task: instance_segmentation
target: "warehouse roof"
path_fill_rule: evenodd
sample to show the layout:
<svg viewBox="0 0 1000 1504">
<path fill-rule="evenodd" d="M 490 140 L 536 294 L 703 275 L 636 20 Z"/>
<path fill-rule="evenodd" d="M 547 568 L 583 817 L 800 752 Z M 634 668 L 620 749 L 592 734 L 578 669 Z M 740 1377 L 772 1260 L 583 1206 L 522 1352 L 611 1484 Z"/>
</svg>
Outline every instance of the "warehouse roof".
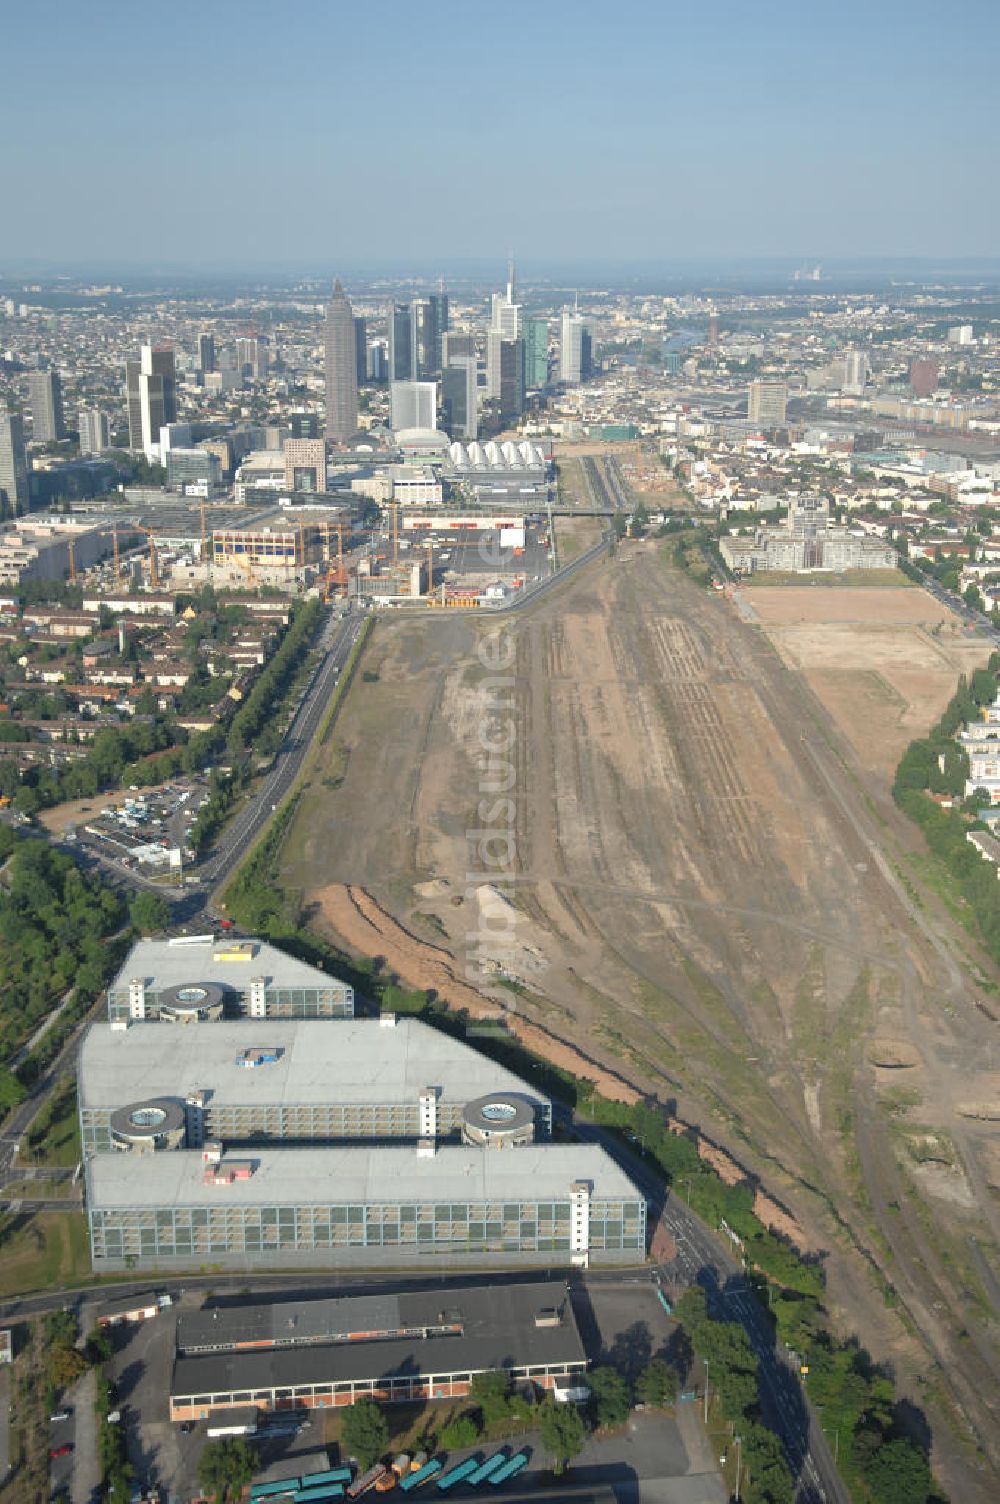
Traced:
<svg viewBox="0 0 1000 1504">
<path fill-rule="evenodd" d="M 398 1297 L 400 1315 L 413 1332 L 405 1338 L 298 1346 L 177 1358 L 170 1392 L 174 1400 L 190 1395 L 304 1384 L 494 1370 L 506 1367 L 584 1364 L 585 1354 L 564 1283 L 554 1280 L 416 1292 Z M 419 1336 L 419 1328 L 440 1328 L 453 1320 L 462 1330 L 449 1335 Z M 556 1310 L 561 1314 L 557 1325 L 536 1325 L 536 1316 Z M 259 1306 L 241 1307 L 249 1329 L 257 1326 Z M 240 1310 L 225 1310 L 226 1320 L 239 1320 Z M 198 1314 L 210 1320 L 209 1311 Z"/>
<path fill-rule="evenodd" d="M 157 990 L 187 983 L 212 982 L 237 991 L 244 990 L 252 979 L 263 976 L 269 984 L 284 987 L 337 987 L 345 985 L 318 969 L 258 939 L 236 940 L 205 935 L 162 940 L 139 940 L 131 949 L 109 990 L 127 989 L 131 979 L 142 979 L 148 989 Z"/>
<path fill-rule="evenodd" d="M 205 1183 L 200 1151 L 177 1150 L 145 1155 L 108 1153 L 91 1156 L 87 1167 L 89 1208 L 94 1209 L 149 1207 L 400 1204 L 424 1201 L 479 1201 L 566 1200 L 573 1181 L 590 1181 L 595 1199 L 640 1199 L 641 1193 L 603 1149 L 593 1145 L 534 1144 L 502 1152 L 455 1146 L 440 1147 L 432 1157 L 421 1157 L 414 1148 L 392 1146 L 255 1149 L 252 1154 L 253 1174 L 231 1184 Z"/>
<path fill-rule="evenodd" d="M 152 1022 L 137 1022 L 120 1032 L 103 1022 L 92 1024 L 82 1044 L 79 1060 L 80 1105 L 86 1108 L 107 1108 L 158 1097 L 183 1098 L 194 1089 L 211 1090 L 211 1106 L 283 1104 L 415 1104 L 423 1087 L 436 1086 L 443 1101 L 461 1105 L 490 1093 L 513 1094 L 542 1106 L 546 1099 L 522 1079 L 457 1039 L 415 1019 L 401 1020 L 393 1027 L 383 1027 L 379 1020 L 237 1020 L 168 1027 Z M 247 1050 L 277 1054 L 252 1068 L 244 1063 Z"/>
</svg>

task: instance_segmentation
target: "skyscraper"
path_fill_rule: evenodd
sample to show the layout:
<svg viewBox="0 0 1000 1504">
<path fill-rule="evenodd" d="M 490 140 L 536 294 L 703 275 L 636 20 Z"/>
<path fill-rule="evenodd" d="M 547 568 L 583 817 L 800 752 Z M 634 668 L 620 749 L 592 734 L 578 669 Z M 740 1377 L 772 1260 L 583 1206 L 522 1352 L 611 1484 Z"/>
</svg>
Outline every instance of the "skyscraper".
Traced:
<svg viewBox="0 0 1000 1504">
<path fill-rule="evenodd" d="M 491 325 L 487 340 L 487 395 L 497 400 L 500 396 L 500 352 L 502 343 L 520 339 L 522 331 L 521 320 L 521 307 L 516 301 L 516 285 L 514 265 L 512 261 L 508 263 L 508 278 L 505 292 L 493 294 L 491 306 Z"/>
<path fill-rule="evenodd" d="M 714 348 L 718 346 L 719 342 L 719 317 L 717 313 L 713 313 L 709 315 L 708 323 L 707 342 L 710 348 Z"/>
<path fill-rule="evenodd" d="M 0 407 L 0 515 L 7 516 L 20 515 L 29 509 L 29 480 L 23 429 L 23 421 L 20 415 L 8 412 L 5 407 Z"/>
<path fill-rule="evenodd" d="M 242 379 L 258 382 L 267 381 L 269 369 L 269 354 L 267 337 L 250 335 L 238 338 L 236 342 L 236 365 Z"/>
<path fill-rule="evenodd" d="M 442 372 L 442 393 L 443 427 L 453 440 L 475 440 L 478 431 L 477 410 L 477 366 L 474 356 L 455 356 Z"/>
<path fill-rule="evenodd" d="M 559 367 L 559 381 L 568 384 L 579 384 L 588 379 L 591 373 L 591 336 L 588 323 L 576 310 L 568 308 L 563 308 L 561 320 L 561 341 Z"/>
<path fill-rule="evenodd" d="M 65 429 L 62 399 L 61 380 L 58 372 L 54 370 L 38 370 L 30 373 L 28 378 L 29 400 L 33 423 L 33 438 L 37 441 L 47 442 L 60 440 L 65 437 Z"/>
<path fill-rule="evenodd" d="M 390 383 L 390 425 L 394 432 L 410 429 L 432 430 L 436 427 L 437 383 L 432 381 L 403 381 Z"/>
<path fill-rule="evenodd" d="M 216 370 L 215 344 L 213 335 L 205 333 L 198 336 L 198 353 L 199 369 L 203 374 Z"/>
<path fill-rule="evenodd" d="M 126 361 L 126 391 L 128 411 L 130 449 L 143 451 L 149 460 L 155 457 L 161 428 L 176 421 L 176 389 L 173 348 L 142 345 L 139 360 L 133 358 Z"/>
<path fill-rule="evenodd" d="M 525 385 L 527 390 L 538 390 L 545 387 L 548 381 L 548 348 L 549 326 L 547 319 L 534 317 L 524 319 L 525 365 Z"/>
<path fill-rule="evenodd" d="M 356 339 L 351 305 L 338 278 L 334 285 L 333 294 L 327 308 L 325 328 L 326 438 L 332 441 L 345 442 L 354 436 L 358 427 L 358 409 Z"/>
<path fill-rule="evenodd" d="M 935 360 L 928 358 L 916 358 L 911 362 L 909 377 L 911 388 L 915 396 L 922 398 L 931 396 L 938 386 L 938 365 Z"/>
<path fill-rule="evenodd" d="M 786 421 L 787 387 L 783 382 L 758 380 L 749 383 L 747 414 L 749 421 L 757 424 L 762 428 L 781 427 Z"/>
<path fill-rule="evenodd" d="M 524 412 L 524 341 L 520 338 L 500 340 L 499 349 L 499 369 L 500 373 L 499 410 L 501 421 L 506 424 L 516 421 Z"/>
<path fill-rule="evenodd" d="M 354 315 L 354 325 L 356 360 L 356 380 L 359 387 L 368 381 L 367 336 L 367 322 L 364 316 Z"/>
<path fill-rule="evenodd" d="M 390 309 L 388 319 L 388 337 L 389 341 L 388 362 L 388 381 L 406 381 L 414 378 L 411 318 L 410 305 L 393 303 Z"/>
<path fill-rule="evenodd" d="M 85 408 L 80 410 L 78 418 L 80 450 L 82 454 L 98 454 L 110 447 L 110 435 L 107 415 L 95 408 Z"/>
</svg>

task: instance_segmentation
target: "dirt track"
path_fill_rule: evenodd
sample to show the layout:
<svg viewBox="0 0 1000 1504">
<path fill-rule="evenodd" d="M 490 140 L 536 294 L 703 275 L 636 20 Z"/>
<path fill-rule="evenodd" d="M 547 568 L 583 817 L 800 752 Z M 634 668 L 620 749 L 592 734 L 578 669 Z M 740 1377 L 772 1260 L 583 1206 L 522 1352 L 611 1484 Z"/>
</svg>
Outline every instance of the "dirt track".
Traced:
<svg viewBox="0 0 1000 1504">
<path fill-rule="evenodd" d="M 379 677 L 353 691 L 337 732 L 335 789 L 315 774 L 284 852 L 286 879 L 346 943 L 385 958 L 409 982 L 482 1005 L 479 987 L 496 994 L 497 966 L 543 1001 L 530 1021 L 665 1103 L 737 1152 L 797 1214 L 811 1242 L 827 1249 L 831 1296 L 876 1354 L 893 1360 L 918 1404 L 961 1406 L 978 1436 L 992 1449 L 1000 1366 L 986 1325 L 996 1214 L 990 1123 L 958 1116 L 954 1103 L 990 1096 L 981 1080 L 995 1026 L 975 1008 L 974 949 L 930 898 L 917 910 L 894 872 L 915 840 L 813 695 L 804 673 L 785 665 L 760 631 L 741 623 L 730 605 L 695 589 L 647 545 L 593 572 L 510 627 L 514 655 L 508 714 L 514 725 L 510 859 L 499 875 L 476 864 L 484 763 L 480 729 L 491 720 L 477 644 L 485 627 L 472 619 L 381 625 L 366 661 Z M 874 1033 L 911 1039 L 922 1062 L 910 1073 L 912 1099 L 900 1106 L 864 1053 Z M 937 1408 L 937 1455 L 959 1497 L 992 1498 L 992 1487 L 952 1443 Z M 899 1292 L 918 1325 L 905 1333 L 846 1247 L 845 1230 Z M 957 1163 L 921 1180 L 907 1154 L 925 1125 L 947 1137 Z M 501 948 L 477 938 L 484 892 L 499 887 L 508 930 Z M 399 927 L 345 908 L 336 884 L 363 888 Z M 971 1210 L 933 1191 L 963 1173 L 976 1191 Z M 900 1218 L 891 1206 L 902 1185 L 923 1198 L 919 1214 Z M 957 1335 L 975 1310 L 984 1336 L 971 1346 Z M 977 1271 L 968 1255 L 970 1233 L 988 1266 Z M 929 1360 L 940 1365 L 933 1395 L 924 1392 Z M 869 794 L 885 823 L 872 819 L 862 794 Z M 859 1164 L 854 1124 L 865 1137 Z"/>
</svg>

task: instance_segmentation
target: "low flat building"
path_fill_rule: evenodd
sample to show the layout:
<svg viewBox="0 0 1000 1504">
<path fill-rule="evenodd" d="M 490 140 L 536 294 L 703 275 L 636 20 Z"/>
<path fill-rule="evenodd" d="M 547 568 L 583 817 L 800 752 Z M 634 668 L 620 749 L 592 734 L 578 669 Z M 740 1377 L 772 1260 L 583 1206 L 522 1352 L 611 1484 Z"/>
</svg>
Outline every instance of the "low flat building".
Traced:
<svg viewBox="0 0 1000 1504">
<path fill-rule="evenodd" d="M 113 1024 L 150 1018 L 179 1023 L 225 1017 L 278 1018 L 351 1018 L 354 1012 L 354 996 L 352 987 L 260 940 L 233 940 L 206 935 L 136 942 L 108 990 L 108 1018 Z"/>
<path fill-rule="evenodd" d="M 207 1263 L 228 1269 L 375 1267 L 407 1265 L 462 1265 L 642 1263 L 646 1255 L 646 1206 L 641 1193 L 604 1149 L 591 1145 L 536 1144 L 508 1153 L 430 1144 L 422 1147 L 264 1148 L 233 1161 L 213 1147 L 147 1155 L 96 1154 L 86 1164 L 86 1201 L 94 1269 L 99 1272 L 128 1268 L 186 1269 Z"/>
<path fill-rule="evenodd" d="M 467 1397 L 475 1374 L 504 1370 L 514 1382 L 529 1381 L 545 1391 L 582 1382 L 588 1362 L 563 1281 L 547 1280 L 524 1284 L 502 1284 L 450 1290 L 410 1291 L 394 1296 L 299 1302 L 294 1306 L 209 1308 L 184 1318 L 178 1330 L 178 1352 L 170 1388 L 170 1419 L 175 1422 L 204 1419 L 218 1412 L 252 1405 L 263 1412 L 286 1407 L 323 1408 L 349 1405 L 362 1396 L 389 1403 Z"/>
<path fill-rule="evenodd" d="M 228 1143 L 461 1139 L 493 1148 L 549 1136 L 552 1104 L 523 1080 L 458 1039 L 419 1021 L 389 1015 L 381 1019 L 310 1020 L 272 1019 L 265 1024 L 249 1018 L 168 1029 L 141 1021 L 123 1031 L 103 1022 L 91 1025 L 81 1046 L 78 1067 L 79 1112 L 83 1153 L 199 1146 L 207 1139 Z M 151 1130 L 166 1142 L 149 1143 Z M 181 1135 L 173 1143 L 172 1122 Z"/>
</svg>

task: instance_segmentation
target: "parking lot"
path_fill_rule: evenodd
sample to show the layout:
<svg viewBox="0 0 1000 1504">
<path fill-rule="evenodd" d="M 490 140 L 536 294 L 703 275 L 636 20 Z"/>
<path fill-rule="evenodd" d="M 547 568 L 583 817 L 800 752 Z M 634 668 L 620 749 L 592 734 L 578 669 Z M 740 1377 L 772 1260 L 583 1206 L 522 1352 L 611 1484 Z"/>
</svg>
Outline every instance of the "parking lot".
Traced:
<svg viewBox="0 0 1000 1504">
<path fill-rule="evenodd" d="M 181 778 L 164 785 L 146 788 L 132 787 L 103 798 L 99 797 L 56 808 L 42 821 L 58 835 L 93 846 L 128 870 L 140 870 L 148 876 L 171 871 L 171 852 L 180 851 L 183 864 L 195 860 L 189 841 L 191 828 L 208 795 L 206 780 L 200 776 Z"/>
</svg>

